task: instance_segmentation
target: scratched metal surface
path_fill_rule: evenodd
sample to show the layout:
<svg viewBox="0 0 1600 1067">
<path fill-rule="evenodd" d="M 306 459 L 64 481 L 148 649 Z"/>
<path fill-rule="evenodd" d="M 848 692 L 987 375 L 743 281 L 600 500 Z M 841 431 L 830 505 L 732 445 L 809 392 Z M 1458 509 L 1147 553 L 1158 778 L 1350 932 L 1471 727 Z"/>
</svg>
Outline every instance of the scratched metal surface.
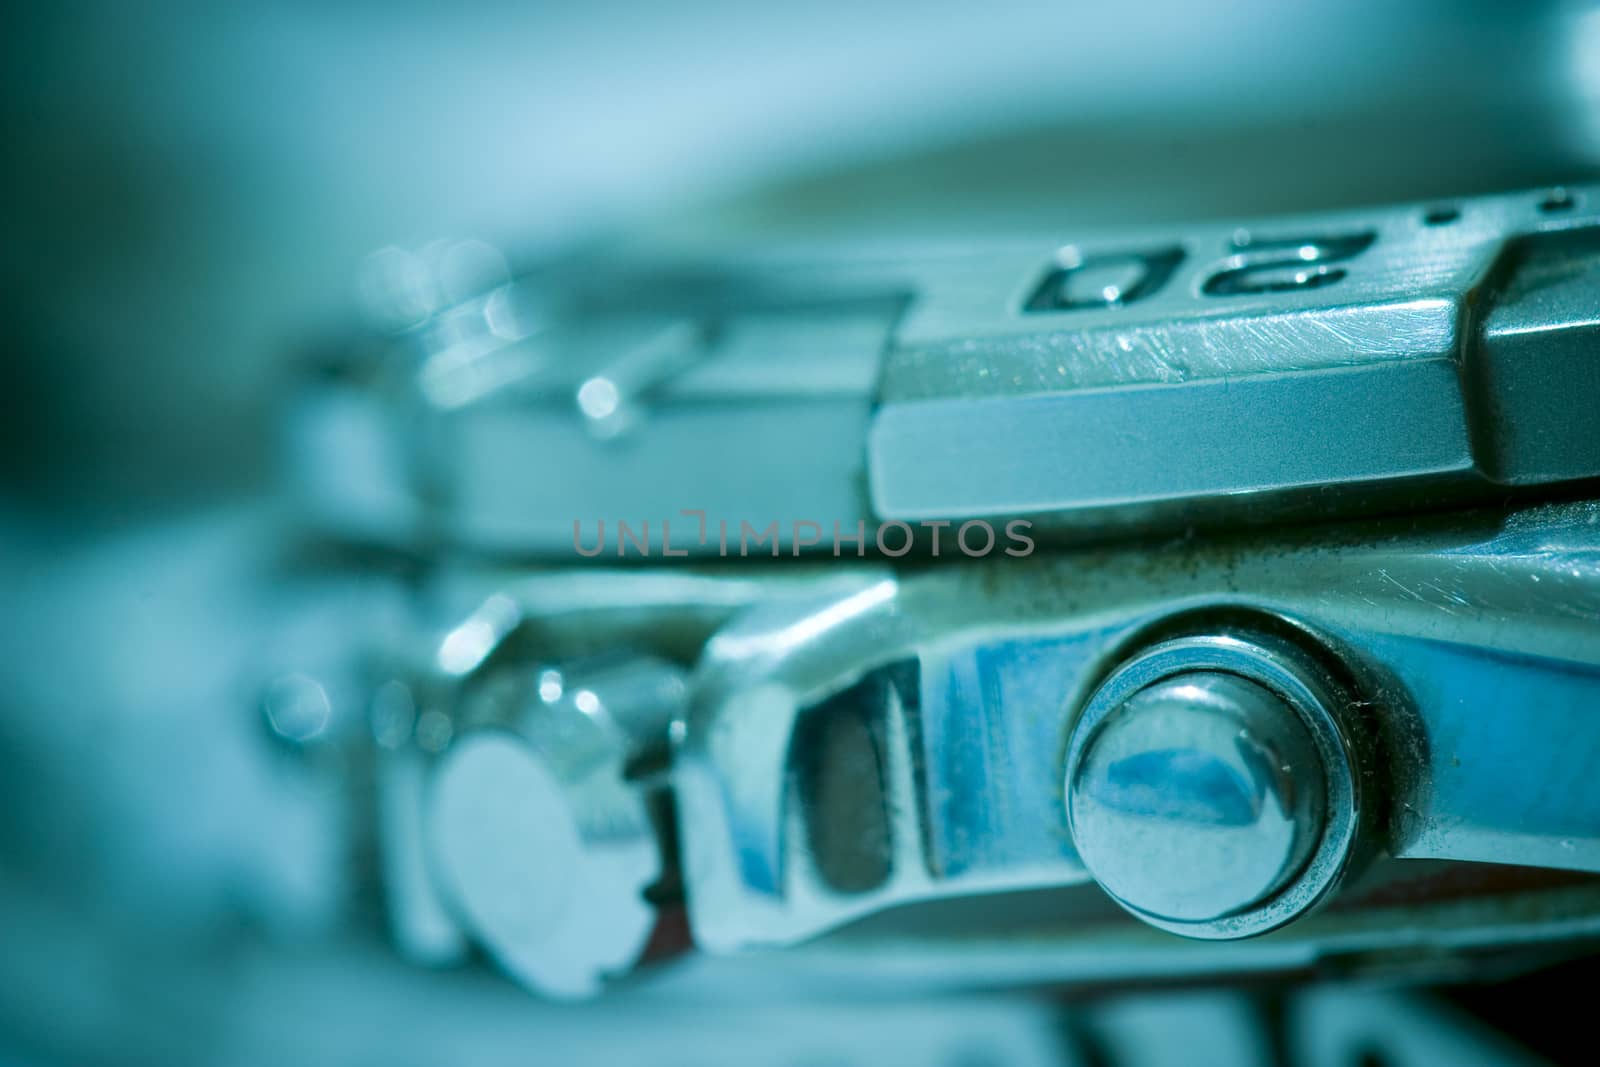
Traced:
<svg viewBox="0 0 1600 1067">
<path fill-rule="evenodd" d="M 1551 216 L 1538 210 L 1546 193 L 1535 191 L 1455 202 L 1462 214 L 1446 225 L 1428 225 L 1426 217 L 1440 202 L 1419 203 L 1371 211 L 1283 217 L 1168 231 L 1138 230 L 1116 236 L 1059 234 L 1058 245 L 1042 239 L 1032 249 L 1012 252 L 993 263 L 934 261 L 884 363 L 881 398 L 884 403 L 1018 394 L 1142 383 L 1170 383 L 1451 353 L 1459 346 L 1461 314 L 1510 235 L 1591 224 L 1600 218 L 1592 194 L 1575 193 L 1576 209 Z M 1203 283 L 1239 251 L 1238 239 L 1310 238 L 1364 232 L 1377 234 L 1371 247 L 1343 264 L 1349 273 L 1334 285 L 1267 294 L 1218 296 L 1201 293 Z M 1186 258 L 1160 290 L 1122 306 L 1031 313 L 1023 309 L 1028 296 L 1067 248 L 1088 255 L 1181 246 Z"/>
<path fill-rule="evenodd" d="M 1503 515 L 1482 513 L 1415 527 L 1313 532 L 1279 540 L 1179 543 L 1153 553 L 1112 550 L 939 569 L 817 605 L 777 605 L 713 640 L 701 668 L 701 699 L 689 719 L 677 771 L 687 871 L 700 892 L 690 903 L 699 934 L 715 944 L 795 940 L 890 904 L 994 889 L 1077 884 L 1085 877 L 1049 798 L 1049 780 L 1075 707 L 1096 680 L 1098 667 L 1153 621 L 1196 609 L 1245 608 L 1293 619 L 1329 637 L 1364 676 L 1393 799 L 1382 847 L 1395 856 L 1518 863 L 1600 873 L 1600 794 L 1580 788 L 1600 754 L 1588 728 L 1600 689 L 1600 508 L 1584 503 Z M 867 893 L 817 895 L 796 877 L 818 864 L 800 841 L 804 815 L 782 773 L 792 722 L 868 673 L 910 657 L 921 661 L 919 722 L 899 728 L 923 747 L 912 759 L 924 777 L 889 783 L 885 802 L 908 837 L 891 846 L 896 865 Z"/>
</svg>

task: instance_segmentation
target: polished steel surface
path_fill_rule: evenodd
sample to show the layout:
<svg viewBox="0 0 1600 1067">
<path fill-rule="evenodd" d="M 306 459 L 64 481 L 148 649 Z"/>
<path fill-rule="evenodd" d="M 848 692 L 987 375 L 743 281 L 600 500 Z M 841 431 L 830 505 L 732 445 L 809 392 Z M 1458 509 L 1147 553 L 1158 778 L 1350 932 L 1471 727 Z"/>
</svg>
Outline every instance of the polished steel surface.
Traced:
<svg viewBox="0 0 1600 1067">
<path fill-rule="evenodd" d="M 1483 495 L 1491 486 L 1540 484 L 1600 474 L 1600 430 L 1581 414 L 1600 403 L 1589 364 L 1563 353 L 1582 346 L 1592 317 L 1577 294 L 1593 291 L 1594 188 L 1478 198 L 1441 213 L 1422 206 L 1197 228 L 1181 235 L 1136 233 L 1070 244 L 1051 263 L 1024 257 L 930 280 L 904 321 L 888 354 L 868 449 L 875 509 L 882 517 L 917 518 L 1056 513 L 1075 528 L 1192 520 L 1208 504 L 1212 518 L 1349 512 L 1423 491 L 1439 496 Z M 1036 287 L 1090 263 L 1133 254 L 1148 285 L 1107 301 L 1038 302 Z M 1175 267 L 1145 251 L 1162 239 L 1179 260 Z M 1570 295 L 1543 292 L 1559 276 Z"/>
<path fill-rule="evenodd" d="M 701 665 L 674 770 L 690 909 L 698 943 L 714 950 L 793 942 L 899 903 L 1012 889 L 1066 887 L 1088 879 L 1061 802 L 1061 758 L 1076 707 L 1145 634 L 1178 625 L 1293 620 L 1292 634 L 1307 626 L 1336 651 L 1349 697 L 1317 699 L 1352 728 L 1344 745 L 1318 746 L 1328 782 L 1371 795 L 1370 802 L 1330 801 L 1330 819 L 1342 826 L 1317 876 L 1277 921 L 1294 917 L 1328 888 L 1359 845 L 1356 822 L 1371 820 L 1372 850 L 1393 856 L 1480 860 L 1600 873 L 1600 798 L 1585 784 L 1598 742 L 1590 715 L 1600 689 L 1600 525 L 1590 504 L 1415 524 L 1306 534 L 1280 541 L 1184 542 L 1157 551 L 1109 550 L 939 568 L 818 604 L 758 608 L 716 634 Z M 865 726 L 838 744 L 870 753 L 882 775 L 856 809 L 882 812 L 871 835 L 820 839 L 811 828 L 837 784 L 809 779 L 789 762 L 804 731 L 845 717 L 845 709 Z"/>
<path fill-rule="evenodd" d="M 597 546 L 608 559 L 628 554 L 615 524 L 627 522 L 642 555 L 725 555 L 728 529 L 779 522 L 782 551 L 806 548 L 790 525 L 796 519 L 849 531 L 880 522 L 1027 515 L 1074 534 L 1370 513 L 1600 476 L 1600 432 L 1585 415 L 1600 405 L 1600 385 L 1582 354 L 1594 324 L 1585 299 L 1599 280 L 1600 187 L 1580 186 L 1455 201 L 1188 227 L 965 242 L 962 246 L 810 247 L 631 248 L 611 260 L 567 259 L 506 276 L 499 254 L 468 241 L 459 257 L 394 253 L 404 282 L 378 318 L 389 329 L 320 368 L 300 388 L 290 455 L 302 498 L 331 532 L 386 544 L 448 544 L 491 553 L 564 558 L 604 520 L 615 535 Z"/>
<path fill-rule="evenodd" d="M 1282 5 L 880 10 L 876 5 L 116 5 L 19 8 L 1 66 L 18 188 L 4 246 L 12 304 L 0 524 L 8 639 L 0 730 L 0 1061 L 7 1066 L 438 1063 L 986 1067 L 1193 1064 L 1354 1067 L 1530 1062 L 1491 1026 L 1564 1063 L 1593 1042 L 1562 996 L 1592 985 L 1600 932 L 1597 579 L 1600 14 L 1579 3 Z M 1017 520 L 1027 549 L 969 562 L 965 534 Z M 273 427 L 299 495 L 279 498 Z"/>
<path fill-rule="evenodd" d="M 1600 469 L 1585 299 L 1598 280 L 1593 189 L 1530 193 L 1309 218 L 1084 238 L 1054 250 L 1012 241 L 918 255 L 906 248 L 840 257 L 769 250 L 700 270 L 652 257 L 492 280 L 477 295 L 428 308 L 366 356 L 330 368 L 302 394 L 308 478 L 321 518 L 340 536 L 440 553 L 478 599 L 420 666 L 417 730 L 380 760 L 390 797 L 386 832 L 394 921 L 415 959 L 452 960 L 468 933 L 535 989 L 585 993 L 626 967 L 639 935 L 554 981 L 518 959 L 545 959 L 526 921 L 571 899 L 547 878 L 526 895 L 535 855 L 588 854 L 560 771 L 582 729 L 530 757 L 524 735 L 460 695 L 506 673 L 624 649 L 694 668 L 677 723 L 653 728 L 677 826 L 656 872 L 680 876 L 695 945 L 712 953 L 798 943 L 901 908 L 1041 891 L 1110 899 L 1160 931 L 1219 941 L 1274 933 L 1273 949 L 1206 961 L 1309 958 L 1359 937 L 1342 905 L 1372 879 L 1424 880 L 1406 861 L 1478 862 L 1600 874 L 1600 809 L 1584 786 L 1600 655 L 1594 507 L 1584 502 L 1448 512 L 1483 495 L 1593 478 Z M 719 520 L 862 523 L 1023 513 L 1042 525 L 1042 552 L 931 567 L 852 559 L 758 570 L 717 541 Z M 1488 928 L 1421 890 L 1428 938 L 1537 939 L 1537 923 Z M 1065 552 L 1050 534 L 1155 532 L 1175 521 L 1207 535 Z M 1438 516 L 1246 533 L 1251 523 L 1409 509 Z M 495 812 L 502 838 L 549 842 L 511 854 L 496 848 L 484 793 L 526 799 Z M 603 566 L 628 554 L 601 521 L 634 526 L 633 568 Z M 733 448 L 757 425 L 776 451 Z M 1095 969 L 1075 955 L 1052 972 L 1081 978 Z M 609 789 L 638 803 L 638 784 L 611 774 Z M 329 441 L 360 464 L 319 463 Z"/>
<path fill-rule="evenodd" d="M 1257 683 L 1219 672 L 1190 672 L 1155 683 L 1122 702 L 1099 727 L 1067 778 L 1068 816 L 1077 850 L 1097 882 L 1121 902 L 1162 919 L 1200 923 L 1230 915 L 1273 895 L 1299 871 L 1322 828 L 1325 785 L 1315 748 L 1288 705 Z"/>
<path fill-rule="evenodd" d="M 1259 934 L 1295 919 L 1328 897 L 1358 857 L 1364 815 L 1373 804 L 1369 751 L 1344 709 L 1358 698 L 1291 639 L 1225 632 L 1178 637 L 1140 651 L 1112 670 L 1076 716 L 1066 746 L 1065 785 L 1069 827 L 1076 850 L 1100 886 L 1132 913 L 1160 928 L 1194 937 L 1233 938 Z"/>
<path fill-rule="evenodd" d="M 446 572 L 435 579 L 429 601 L 474 605 L 418 647 L 385 663 L 372 701 L 371 738 L 376 760 L 377 842 L 391 937 L 409 961 L 435 967 L 460 964 L 469 941 L 477 944 L 520 984 L 541 995 L 562 998 L 589 997 L 633 966 L 659 925 L 653 889 L 673 877 L 676 858 L 660 834 L 665 818 L 660 777 L 671 723 L 682 715 L 686 672 L 669 658 L 690 655 L 723 621 L 754 603 L 842 594 L 871 581 L 871 570 L 752 567 L 718 574 L 689 571 Z"/>
<path fill-rule="evenodd" d="M 593 995 L 606 975 L 624 972 L 637 960 L 657 920 L 643 893 L 663 874 L 661 849 L 643 790 L 627 780 L 626 764 L 654 736 L 660 739 L 684 692 L 680 674 L 669 666 L 643 659 L 572 671 L 547 667 L 517 679 L 503 679 L 492 709 L 468 707 L 461 716 L 460 732 L 439 757 L 426 793 L 425 832 L 431 869 L 444 897 L 468 930 L 509 973 L 541 993 L 563 997 Z M 471 725 L 486 716 L 493 724 Z"/>
<path fill-rule="evenodd" d="M 730 264 L 708 271 L 662 263 L 577 264 L 542 269 L 434 311 L 308 377 L 295 405 L 289 460 L 301 498 L 326 530 L 386 545 L 435 541 L 479 550 L 572 559 L 580 539 L 590 545 L 601 522 L 612 532 L 599 554 L 614 560 L 625 551 L 617 523 L 628 523 L 644 550 L 659 556 L 716 555 L 720 528 L 764 527 L 777 518 L 785 543 L 796 517 L 852 530 L 871 516 L 859 472 L 882 346 L 903 301 L 894 276 L 850 263 L 833 270 L 742 272 Z"/>
</svg>

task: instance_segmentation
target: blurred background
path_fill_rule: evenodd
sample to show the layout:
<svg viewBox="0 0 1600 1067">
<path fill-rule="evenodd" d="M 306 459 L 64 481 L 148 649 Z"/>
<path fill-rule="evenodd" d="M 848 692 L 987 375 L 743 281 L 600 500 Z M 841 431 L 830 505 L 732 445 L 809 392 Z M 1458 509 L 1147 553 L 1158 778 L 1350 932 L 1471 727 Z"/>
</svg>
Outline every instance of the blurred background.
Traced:
<svg viewBox="0 0 1600 1067">
<path fill-rule="evenodd" d="M 390 2 L 84 3 L 10 6 L 0 38 L 6 181 L 0 260 L 10 331 L 0 384 L 0 600 L 7 639 L 0 663 L 0 886 L 0 1062 L 284 1062 L 297 1027 L 323 1027 L 327 1059 L 358 1063 L 520 1061 L 522 995 L 491 980 L 442 1000 L 367 960 L 381 994 L 357 996 L 343 972 L 294 970 L 217 948 L 216 930 L 242 895 L 309 901 L 286 926 L 316 930 L 317 796 L 258 833 L 260 810 L 214 799 L 252 789 L 281 803 L 277 773 L 254 762 L 249 738 L 213 722 L 237 683 L 233 669 L 261 648 L 219 636 L 247 610 L 227 601 L 241 532 L 208 515 L 275 485 L 273 431 L 287 358 L 352 319 L 357 268 L 374 248 L 477 236 L 528 259 L 615 240 L 921 240 L 1151 224 L 1461 195 L 1589 180 L 1600 174 L 1600 12 L 1572 3 L 1284 2 L 992 5 L 594 1 L 580 4 Z M 1002 1033 L 1015 1055 L 948 1062 L 1022 1062 L 1059 1039 L 1056 1020 L 986 1004 L 965 1006 L 977 1034 Z M 456 1020 L 407 1052 L 380 1035 L 387 1003 Z M 207 965 L 175 986 L 149 978 L 185 937 Z M 756 999 L 751 1048 L 787 1032 L 781 1009 Z M 602 1001 L 543 1032 L 587 1034 L 610 1011 Z M 191 787 L 177 800 L 145 790 L 148 780 L 176 774 Z M 628 1018 L 667 1018 L 679 1009 L 652 1003 Z M 922 1033 L 928 1013 L 909 1012 L 903 1032 Z"/>
<path fill-rule="evenodd" d="M 128 513 L 256 484 L 266 477 L 273 380 L 289 347 L 348 316 L 357 264 L 377 246 L 477 236 L 529 256 L 612 234 L 656 230 L 748 236 L 936 236 L 1167 222 L 1475 193 L 1582 179 L 1600 167 L 1600 17 L 1575 4 L 1411 3 L 1050 4 L 977 8 L 825 1 L 803 5 L 693 3 L 282 3 L 24 5 L 8 13 L 3 69 L 8 181 L 2 263 L 16 325 L 6 365 L 5 490 L 17 501 Z"/>
</svg>

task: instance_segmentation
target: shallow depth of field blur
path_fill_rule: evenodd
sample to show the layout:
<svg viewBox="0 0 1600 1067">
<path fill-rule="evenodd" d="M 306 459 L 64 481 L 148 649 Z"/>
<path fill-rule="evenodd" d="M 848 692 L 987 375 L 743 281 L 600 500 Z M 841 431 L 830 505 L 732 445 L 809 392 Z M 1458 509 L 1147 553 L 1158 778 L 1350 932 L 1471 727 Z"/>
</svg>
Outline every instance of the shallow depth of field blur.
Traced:
<svg viewBox="0 0 1600 1067">
<path fill-rule="evenodd" d="M 0 1062 L 293 1062 L 295 1028 L 320 1028 L 341 1062 L 393 1062 L 376 990 L 400 980 L 376 961 L 361 975 L 324 974 L 316 992 L 275 988 L 291 971 L 230 956 L 216 934 L 258 897 L 285 916 L 280 934 L 311 959 L 328 923 L 310 890 L 327 858 L 308 802 L 258 838 L 233 803 L 270 792 L 243 738 L 210 725 L 234 664 L 253 654 L 224 635 L 254 608 L 226 601 L 233 576 L 204 514 L 269 493 L 275 481 L 273 433 L 286 359 L 351 320 L 358 266 L 374 248 L 477 236 L 523 259 L 629 234 L 810 240 L 1012 234 L 1311 210 L 1570 183 L 1600 176 L 1600 13 L 1575 4 L 1280 2 L 993 5 L 595 1 L 587 4 L 398 2 L 88 3 L 8 10 L 0 40 L 7 184 L 0 247 L 8 324 L 0 424 L 0 801 Z M 528 1035 L 495 1029 L 524 1010 L 520 993 L 484 976 L 471 994 L 418 1002 L 417 1012 L 458 1013 L 477 1045 L 439 1035 L 405 1053 L 422 1062 L 514 1062 Z M 624 1039 L 649 1046 L 657 1004 L 623 1020 Z M 207 957 L 208 967 L 166 982 L 162 968 L 187 952 Z M 611 1025 L 603 1003 L 575 1018 Z"/>
</svg>

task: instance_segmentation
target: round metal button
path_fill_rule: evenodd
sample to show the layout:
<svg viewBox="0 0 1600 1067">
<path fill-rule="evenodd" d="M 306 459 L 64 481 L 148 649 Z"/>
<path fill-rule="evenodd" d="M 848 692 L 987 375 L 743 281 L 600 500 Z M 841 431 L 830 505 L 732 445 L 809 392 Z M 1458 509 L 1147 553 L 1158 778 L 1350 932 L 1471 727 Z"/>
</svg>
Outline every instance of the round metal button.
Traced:
<svg viewBox="0 0 1600 1067">
<path fill-rule="evenodd" d="M 1314 743 L 1294 710 L 1262 685 L 1233 674 L 1195 670 L 1168 678 L 1134 694 L 1103 721 L 1068 785 L 1068 799 L 1079 855 L 1105 890 L 1138 910 L 1169 920 L 1206 921 L 1236 913 L 1271 896 L 1300 871 L 1321 831 L 1324 812 L 1324 775 Z"/>
<path fill-rule="evenodd" d="M 1351 699 L 1319 659 L 1289 640 L 1263 634 L 1214 634 L 1177 638 L 1149 647 L 1114 670 L 1087 699 L 1068 739 L 1063 787 L 1068 822 L 1079 857 L 1095 881 L 1126 909 L 1151 925 L 1195 938 L 1235 938 L 1261 933 L 1288 922 L 1327 898 L 1356 857 L 1363 807 L 1353 738 L 1338 713 Z"/>
</svg>

